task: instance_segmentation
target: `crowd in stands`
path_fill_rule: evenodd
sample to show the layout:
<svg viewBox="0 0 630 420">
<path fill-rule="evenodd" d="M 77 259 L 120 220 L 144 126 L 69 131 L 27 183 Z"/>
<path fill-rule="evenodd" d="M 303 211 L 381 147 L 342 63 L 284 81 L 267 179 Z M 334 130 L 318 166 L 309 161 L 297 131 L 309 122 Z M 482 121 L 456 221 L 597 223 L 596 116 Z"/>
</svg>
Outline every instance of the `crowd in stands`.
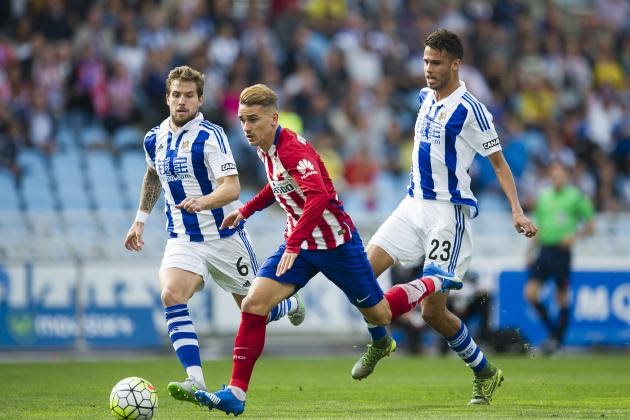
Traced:
<svg viewBox="0 0 630 420">
<path fill-rule="evenodd" d="M 261 81 L 281 93 L 281 124 L 299 132 L 317 147 L 337 185 L 356 194 L 364 210 L 376 209 L 383 188 L 403 192 L 409 168 L 419 89 L 426 85 L 423 76 L 423 41 L 432 30 L 442 26 L 460 34 L 466 46 L 460 74 L 470 91 L 489 107 L 526 208 L 531 209 L 548 163 L 558 159 L 571 169 L 573 181 L 593 199 L 599 212 L 630 210 L 630 4 L 627 0 L 558 0 L 554 1 L 488 0 L 417 1 L 413 0 L 102 0 L 27 0 L 2 2 L 0 17 L 0 171 L 10 171 L 18 182 L 24 171 L 18 156 L 29 148 L 49 157 L 69 148 L 106 150 L 117 157 L 125 153 L 140 153 L 143 133 L 167 117 L 164 81 L 171 67 L 186 64 L 205 73 L 205 118 L 225 127 L 239 167 L 242 185 L 256 189 L 263 183 L 253 149 L 244 141 L 236 115 L 239 93 L 244 87 Z M 473 168 L 474 192 L 489 195 L 500 188 L 490 165 L 481 158 Z M 61 141 L 59 133 L 72 126 L 72 141 Z M 125 132 L 130 141 L 118 141 Z"/>
</svg>

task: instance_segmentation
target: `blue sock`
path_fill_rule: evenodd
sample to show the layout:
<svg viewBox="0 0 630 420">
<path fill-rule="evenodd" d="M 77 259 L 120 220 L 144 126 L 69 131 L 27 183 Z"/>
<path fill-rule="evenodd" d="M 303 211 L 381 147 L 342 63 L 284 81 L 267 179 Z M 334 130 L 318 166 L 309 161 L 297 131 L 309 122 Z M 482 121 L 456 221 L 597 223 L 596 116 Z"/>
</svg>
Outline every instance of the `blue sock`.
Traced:
<svg viewBox="0 0 630 420">
<path fill-rule="evenodd" d="M 480 372 L 488 363 L 486 358 L 481 350 L 477 345 L 470 335 L 468 330 L 463 321 L 459 330 L 454 336 L 446 339 L 450 348 L 457 353 L 460 358 L 476 373 Z"/>
<path fill-rule="evenodd" d="M 282 301 L 272 309 L 267 318 L 267 324 L 273 321 L 277 321 L 289 313 L 293 307 L 297 306 L 296 298 L 292 296 L 292 297 L 285 299 Z"/>
<path fill-rule="evenodd" d="M 388 335 L 387 332 L 386 327 L 373 324 L 372 324 L 366 321 L 367 327 L 372 339 L 372 342 L 375 342 L 383 338 Z"/>
<path fill-rule="evenodd" d="M 176 352 L 177 357 L 189 376 L 201 385 L 205 386 L 203 375 L 201 369 L 201 364 L 198 338 L 192 321 L 190 317 L 187 304 L 179 304 L 164 308 L 165 315 L 169 337 Z"/>
</svg>

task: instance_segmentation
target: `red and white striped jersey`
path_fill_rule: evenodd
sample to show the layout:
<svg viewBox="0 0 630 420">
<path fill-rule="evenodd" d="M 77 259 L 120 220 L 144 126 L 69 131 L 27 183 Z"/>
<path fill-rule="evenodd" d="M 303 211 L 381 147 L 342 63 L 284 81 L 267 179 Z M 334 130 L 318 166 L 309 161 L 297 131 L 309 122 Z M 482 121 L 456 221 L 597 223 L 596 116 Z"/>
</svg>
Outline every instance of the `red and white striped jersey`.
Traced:
<svg viewBox="0 0 630 420">
<path fill-rule="evenodd" d="M 267 153 L 258 148 L 258 155 L 264 164 L 269 183 L 254 197 L 240 209 L 241 214 L 246 218 L 272 204 L 275 199 L 287 214 L 287 220 L 285 234 L 287 252 L 297 253 L 301 249 L 333 249 L 347 242 L 351 239 L 354 226 L 350 216 L 345 212 L 326 169 L 320 157 L 313 147 L 300 136 L 290 130 L 278 127 L 273 144 Z"/>
</svg>

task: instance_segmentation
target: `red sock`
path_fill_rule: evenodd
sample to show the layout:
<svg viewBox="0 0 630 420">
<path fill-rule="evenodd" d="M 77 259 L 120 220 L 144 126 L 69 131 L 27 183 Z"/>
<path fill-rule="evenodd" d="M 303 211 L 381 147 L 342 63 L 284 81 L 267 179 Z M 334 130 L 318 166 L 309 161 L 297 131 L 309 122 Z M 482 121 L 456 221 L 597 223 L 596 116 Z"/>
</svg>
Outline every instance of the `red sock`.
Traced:
<svg viewBox="0 0 630 420">
<path fill-rule="evenodd" d="M 233 354 L 233 367 L 230 385 L 235 386 L 247 392 L 254 366 L 264 347 L 267 317 L 250 313 L 242 312 L 241 321 L 238 332 L 236 336 Z"/>
<path fill-rule="evenodd" d="M 385 298 L 389 303 L 392 314 L 392 321 L 396 319 L 401 315 L 413 309 L 427 296 L 431 294 L 435 291 L 435 285 L 433 279 L 426 277 L 411 282 L 394 286 L 385 293 Z"/>
</svg>

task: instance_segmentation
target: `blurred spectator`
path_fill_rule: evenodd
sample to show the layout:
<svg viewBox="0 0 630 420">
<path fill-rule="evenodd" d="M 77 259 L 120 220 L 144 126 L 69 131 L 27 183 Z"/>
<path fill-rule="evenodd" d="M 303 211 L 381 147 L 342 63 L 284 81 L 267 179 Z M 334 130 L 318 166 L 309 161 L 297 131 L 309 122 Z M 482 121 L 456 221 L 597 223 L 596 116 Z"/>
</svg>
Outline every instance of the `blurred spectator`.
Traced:
<svg viewBox="0 0 630 420">
<path fill-rule="evenodd" d="M 32 137 L 30 115 L 37 115 L 36 142 L 42 141 L 59 120 L 60 128 L 81 134 L 86 127 L 111 134 L 132 125 L 147 127 L 162 116 L 166 72 L 175 64 L 186 63 L 202 71 L 207 79 L 203 112 L 229 129 L 239 126 L 235 115 L 239 91 L 246 85 L 261 82 L 273 86 L 294 121 L 301 121 L 306 137 L 312 140 L 331 130 L 335 150 L 355 173 L 356 157 L 364 153 L 391 183 L 376 182 L 376 192 L 402 180 L 409 167 L 408 154 L 400 151 L 412 142 L 410 134 L 417 110 L 418 88 L 424 85 L 422 40 L 439 25 L 458 31 L 470 56 L 459 73 L 471 91 L 490 107 L 521 191 L 533 191 L 539 171 L 553 158 L 575 168 L 578 184 L 594 197 L 598 209 L 630 209 L 627 189 L 629 137 L 630 37 L 627 24 L 630 8 L 625 0 L 600 0 L 596 2 L 531 2 L 507 0 L 463 2 L 363 1 L 344 2 L 327 0 L 250 2 L 187 0 L 86 2 L 74 0 L 3 2 L 9 18 L 0 30 L 0 104 L 13 122 L 10 129 Z M 475 165 L 475 187 L 480 195 L 497 188 L 488 167 Z M 244 185 L 257 181 L 258 171 L 246 171 L 241 179 Z M 31 99 L 34 90 L 43 97 L 46 105 Z M 45 146 L 53 154 L 56 147 Z"/>
<path fill-rule="evenodd" d="M 72 36 L 71 20 L 67 12 L 68 10 L 64 4 L 64 0 L 50 0 L 42 3 L 44 3 L 43 9 L 37 12 L 34 17 L 34 27 L 43 34 L 46 39 L 50 41 L 69 40 Z"/>
<path fill-rule="evenodd" d="M 0 105 L 0 168 L 4 168 L 13 174 L 18 179 L 21 172 L 21 169 L 18 164 L 17 157 L 19 147 L 24 143 L 22 138 L 21 138 L 19 126 L 16 121 L 12 120 L 11 116 L 6 108 Z"/>
<path fill-rule="evenodd" d="M 41 151 L 47 155 L 51 154 L 56 151 L 57 145 L 55 135 L 56 127 L 56 123 L 47 104 L 43 90 L 34 90 L 32 97 L 32 107 L 27 118 L 28 124 L 28 137 L 29 145 Z"/>
</svg>

